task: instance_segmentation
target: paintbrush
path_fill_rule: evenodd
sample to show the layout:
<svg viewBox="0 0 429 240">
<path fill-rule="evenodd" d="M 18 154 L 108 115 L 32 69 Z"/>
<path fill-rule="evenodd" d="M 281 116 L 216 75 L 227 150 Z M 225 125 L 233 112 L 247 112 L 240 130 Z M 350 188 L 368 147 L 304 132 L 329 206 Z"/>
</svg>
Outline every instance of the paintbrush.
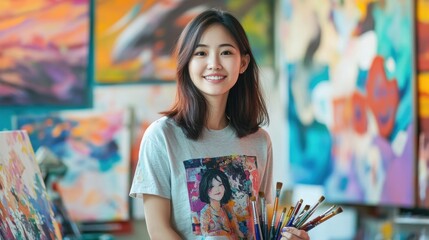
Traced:
<svg viewBox="0 0 429 240">
<path fill-rule="evenodd" d="M 296 217 L 303 202 L 303 199 L 299 199 L 301 200 L 297 201 L 296 206 L 295 204 L 294 210 L 286 226 L 292 226 L 293 223 L 295 218 Z"/>
<path fill-rule="evenodd" d="M 259 223 L 258 209 L 256 201 L 256 197 L 254 196 L 253 195 L 250 199 L 251 201 L 253 214 L 254 228 L 254 232 L 255 240 L 263 240 L 261 230 Z"/>
<path fill-rule="evenodd" d="M 288 208 L 284 207 L 280 216 L 279 219 L 276 230 L 275 235 L 275 239 L 277 240 L 279 236 L 281 228 L 282 224 L 283 226 L 283 220 L 287 209 Z"/>
<path fill-rule="evenodd" d="M 325 200 L 325 197 L 323 196 L 321 196 L 316 204 L 312 207 L 302 216 L 301 220 L 297 223 L 295 227 L 298 228 L 304 224 L 308 219 L 315 211 L 318 206 Z"/>
<path fill-rule="evenodd" d="M 341 207 L 338 207 L 337 209 L 331 212 L 316 222 L 312 224 L 308 224 L 305 228 L 300 228 L 303 230 L 308 231 L 312 229 L 322 223 L 336 215 L 344 211 L 343 210 Z"/>
<path fill-rule="evenodd" d="M 296 225 L 301 219 L 305 213 L 309 210 L 310 206 L 311 205 L 306 204 L 308 205 L 305 205 L 303 209 L 298 216 L 299 217 L 296 217 L 293 223 L 293 226 L 297 226 Z"/>
<path fill-rule="evenodd" d="M 274 204 L 273 209 L 273 214 L 271 224 L 270 234 L 269 238 L 272 240 L 276 240 L 274 239 L 275 235 L 275 226 L 277 211 L 279 198 L 281 190 L 283 183 L 281 182 L 277 182 L 276 187 L 276 195 Z"/>
<path fill-rule="evenodd" d="M 289 220 L 291 216 L 293 211 L 294 211 L 294 206 L 291 206 L 288 211 L 284 218 L 283 223 L 281 228 L 285 227 Z"/>
<path fill-rule="evenodd" d="M 261 221 L 260 221 L 262 233 L 263 238 L 268 240 L 268 216 L 266 207 L 266 203 L 265 199 L 264 192 L 259 192 L 259 196 L 261 209 L 261 215 L 260 217 Z"/>
<path fill-rule="evenodd" d="M 304 228 L 308 225 L 309 225 L 313 224 L 317 222 L 333 210 L 336 206 L 337 205 L 334 205 L 330 207 L 330 208 L 320 215 L 316 217 L 310 221 L 306 223 L 299 227 L 300 228 Z"/>
</svg>

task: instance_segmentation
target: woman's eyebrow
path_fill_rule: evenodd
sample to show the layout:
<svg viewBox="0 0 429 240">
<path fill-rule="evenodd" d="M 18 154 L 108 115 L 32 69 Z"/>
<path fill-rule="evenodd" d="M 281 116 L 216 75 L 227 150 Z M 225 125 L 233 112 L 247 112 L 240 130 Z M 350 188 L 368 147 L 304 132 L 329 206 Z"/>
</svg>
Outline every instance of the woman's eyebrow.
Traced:
<svg viewBox="0 0 429 240">
<path fill-rule="evenodd" d="M 228 43 L 222 43 L 224 44 L 220 44 L 219 47 L 228 47 L 237 48 L 233 45 Z M 209 47 L 208 45 L 204 44 L 199 44 L 195 47 Z"/>
</svg>

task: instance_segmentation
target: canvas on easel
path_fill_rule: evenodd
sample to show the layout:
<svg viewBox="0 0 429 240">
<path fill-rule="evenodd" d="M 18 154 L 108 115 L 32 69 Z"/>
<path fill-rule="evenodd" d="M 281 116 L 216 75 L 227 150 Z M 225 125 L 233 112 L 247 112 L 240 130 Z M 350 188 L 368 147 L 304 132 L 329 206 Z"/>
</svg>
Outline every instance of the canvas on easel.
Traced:
<svg viewBox="0 0 429 240">
<path fill-rule="evenodd" d="M 0 233 L 0 238 L 9 240 L 18 239 L 61 239 L 58 226 L 54 218 L 54 214 L 52 208 L 41 173 L 36 161 L 34 152 L 27 133 L 24 131 L 2 131 L 0 134 Z"/>
</svg>

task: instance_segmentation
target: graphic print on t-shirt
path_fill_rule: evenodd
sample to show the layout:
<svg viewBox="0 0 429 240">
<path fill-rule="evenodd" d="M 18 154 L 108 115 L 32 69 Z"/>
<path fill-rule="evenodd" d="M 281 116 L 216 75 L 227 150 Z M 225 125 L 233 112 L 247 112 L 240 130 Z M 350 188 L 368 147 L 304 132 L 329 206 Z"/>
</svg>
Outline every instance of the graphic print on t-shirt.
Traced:
<svg viewBox="0 0 429 240">
<path fill-rule="evenodd" d="M 250 196 L 257 196 L 260 183 L 259 182 L 256 157 L 252 156 L 238 155 L 232 155 L 212 158 L 193 159 L 184 161 L 187 183 L 188 193 L 192 215 L 192 230 L 195 235 L 212 236 L 222 236 L 226 239 L 253 239 L 253 226 L 252 215 L 250 200 Z"/>
</svg>

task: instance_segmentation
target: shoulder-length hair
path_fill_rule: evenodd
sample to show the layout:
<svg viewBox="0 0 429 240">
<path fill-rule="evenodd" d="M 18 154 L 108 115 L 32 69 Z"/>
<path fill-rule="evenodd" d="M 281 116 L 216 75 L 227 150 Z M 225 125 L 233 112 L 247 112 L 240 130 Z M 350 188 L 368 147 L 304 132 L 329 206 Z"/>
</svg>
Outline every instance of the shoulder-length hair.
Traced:
<svg viewBox="0 0 429 240">
<path fill-rule="evenodd" d="M 207 102 L 203 95 L 193 83 L 190 77 L 189 70 L 189 63 L 204 31 L 210 26 L 214 24 L 220 24 L 227 29 L 236 42 L 242 56 L 248 54 L 250 60 L 247 68 L 244 73 L 240 74 L 237 82 L 231 89 L 228 96 L 225 113 L 229 120 L 229 124 L 235 129 L 237 136 L 241 138 L 257 131 L 261 125 L 269 123 L 269 117 L 259 82 L 259 69 L 252 53 L 248 39 L 243 28 L 237 19 L 229 13 L 216 9 L 212 9 L 203 12 L 193 19 L 185 28 L 181 34 L 176 45 L 175 54 L 178 61 L 177 70 L 177 93 L 175 102 L 170 110 L 161 113 L 174 119 L 182 129 L 187 137 L 196 141 L 200 136 L 207 119 Z"/>
</svg>

